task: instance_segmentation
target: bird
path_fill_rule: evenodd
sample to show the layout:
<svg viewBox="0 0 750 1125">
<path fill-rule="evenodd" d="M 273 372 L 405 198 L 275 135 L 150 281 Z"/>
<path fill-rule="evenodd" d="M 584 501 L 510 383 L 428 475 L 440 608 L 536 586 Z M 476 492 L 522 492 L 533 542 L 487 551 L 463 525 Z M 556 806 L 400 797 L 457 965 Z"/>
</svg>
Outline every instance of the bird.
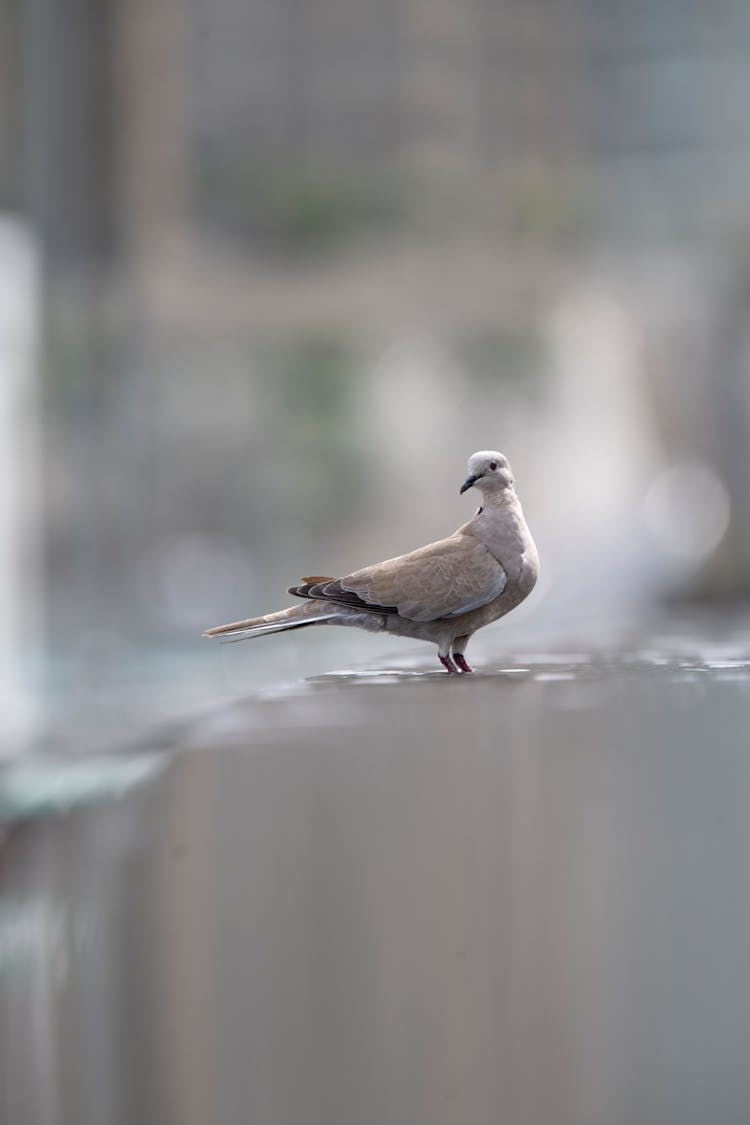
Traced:
<svg viewBox="0 0 750 1125">
<path fill-rule="evenodd" d="M 467 475 L 458 492 L 462 495 L 472 488 L 481 493 L 481 504 L 471 519 L 447 537 L 413 551 L 355 571 L 343 577 L 313 575 L 304 577 L 287 591 L 302 602 L 279 611 L 211 628 L 202 635 L 227 640 L 242 640 L 315 625 L 344 625 L 426 641 L 437 645 L 439 661 L 450 674 L 473 672 L 464 655 L 469 640 L 477 630 L 504 616 L 521 603 L 533 590 L 539 573 L 539 554 L 526 522 L 515 489 L 515 481 L 508 459 L 501 452 L 484 450 L 473 454 L 467 462 Z"/>
</svg>

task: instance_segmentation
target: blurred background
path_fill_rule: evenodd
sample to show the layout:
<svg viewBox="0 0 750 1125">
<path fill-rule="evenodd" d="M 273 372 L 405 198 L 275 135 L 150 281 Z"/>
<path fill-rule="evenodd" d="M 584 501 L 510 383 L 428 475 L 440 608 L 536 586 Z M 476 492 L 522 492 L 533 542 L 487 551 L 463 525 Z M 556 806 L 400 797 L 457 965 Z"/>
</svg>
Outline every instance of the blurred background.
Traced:
<svg viewBox="0 0 750 1125">
<path fill-rule="evenodd" d="M 745 1125 L 750 1118 L 750 817 L 750 617 L 750 5 L 744 0 L 211 0 L 0 0 L 0 1120 L 11 1125 Z M 481 676 L 444 677 L 428 647 L 347 630 L 312 630 L 224 648 L 199 637 L 205 627 L 288 605 L 287 587 L 304 574 L 341 574 L 448 534 L 475 511 L 476 496 L 458 496 L 468 455 L 485 447 L 508 454 L 543 566 L 529 601 L 471 646 Z"/>
<path fill-rule="evenodd" d="M 254 685 L 407 650 L 356 632 L 326 630 L 220 650 L 198 637 L 205 626 L 286 605 L 285 589 L 302 573 L 341 573 L 448 533 L 471 514 L 473 500 L 457 496 L 466 457 L 478 447 L 507 452 L 543 559 L 543 581 L 513 622 L 526 629 L 563 629 L 635 615 L 660 603 L 743 599 L 750 593 L 750 482 L 745 465 L 750 421 L 750 96 L 750 10 L 745 2 L 542 0 L 319 0 L 148 0 L 0 0 L 0 686 L 5 751 L 31 741 L 99 745 L 161 717 L 229 698 Z"/>
</svg>

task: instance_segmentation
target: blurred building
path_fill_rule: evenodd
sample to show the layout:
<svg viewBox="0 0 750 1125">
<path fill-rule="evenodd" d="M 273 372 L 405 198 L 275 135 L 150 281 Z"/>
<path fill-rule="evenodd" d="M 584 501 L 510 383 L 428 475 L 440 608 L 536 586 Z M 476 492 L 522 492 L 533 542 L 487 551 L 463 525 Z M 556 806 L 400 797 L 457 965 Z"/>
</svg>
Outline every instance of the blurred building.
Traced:
<svg viewBox="0 0 750 1125">
<path fill-rule="evenodd" d="M 743 91 L 750 44 L 750 14 L 740 0 L 721 0 L 715 5 L 592 3 L 588 0 L 453 4 L 444 0 L 386 0 L 377 6 L 328 0 L 313 7 L 298 0 L 222 0 L 209 6 L 183 0 L 131 3 L 78 1 L 63 14 L 51 0 L 5 1 L 2 7 L 3 92 L 1 200 L 30 209 L 42 227 L 51 262 L 69 264 L 163 250 L 170 238 L 191 243 L 231 239 L 233 254 L 299 248 L 364 229 L 489 229 L 499 236 L 677 239 L 731 234 L 747 225 L 743 176 L 747 173 L 750 113 Z"/>
</svg>

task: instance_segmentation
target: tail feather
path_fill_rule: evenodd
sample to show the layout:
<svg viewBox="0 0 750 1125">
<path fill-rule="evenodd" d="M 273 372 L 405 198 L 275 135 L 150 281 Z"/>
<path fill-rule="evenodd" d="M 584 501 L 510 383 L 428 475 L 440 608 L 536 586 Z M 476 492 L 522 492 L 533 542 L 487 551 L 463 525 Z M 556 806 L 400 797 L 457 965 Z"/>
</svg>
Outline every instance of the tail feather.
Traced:
<svg viewBox="0 0 750 1125">
<path fill-rule="evenodd" d="M 340 612 L 327 605 L 313 604 L 294 606 L 284 610 L 262 616 L 217 626 L 205 631 L 202 636 L 224 640 L 242 640 L 274 633 L 323 623 L 339 616 Z"/>
</svg>

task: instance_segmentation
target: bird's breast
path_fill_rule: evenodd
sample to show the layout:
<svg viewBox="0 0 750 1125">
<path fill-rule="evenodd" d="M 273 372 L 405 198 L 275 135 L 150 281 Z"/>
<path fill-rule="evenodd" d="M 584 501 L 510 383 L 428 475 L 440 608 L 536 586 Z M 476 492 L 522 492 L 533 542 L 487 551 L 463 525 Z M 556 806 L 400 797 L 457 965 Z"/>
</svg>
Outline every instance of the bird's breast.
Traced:
<svg viewBox="0 0 750 1125">
<path fill-rule="evenodd" d="M 508 577 L 509 582 L 527 584 L 532 588 L 538 572 L 539 562 L 537 550 L 518 502 L 516 498 L 512 503 L 492 507 L 488 505 L 474 519 L 474 532 L 503 567 Z"/>
</svg>

